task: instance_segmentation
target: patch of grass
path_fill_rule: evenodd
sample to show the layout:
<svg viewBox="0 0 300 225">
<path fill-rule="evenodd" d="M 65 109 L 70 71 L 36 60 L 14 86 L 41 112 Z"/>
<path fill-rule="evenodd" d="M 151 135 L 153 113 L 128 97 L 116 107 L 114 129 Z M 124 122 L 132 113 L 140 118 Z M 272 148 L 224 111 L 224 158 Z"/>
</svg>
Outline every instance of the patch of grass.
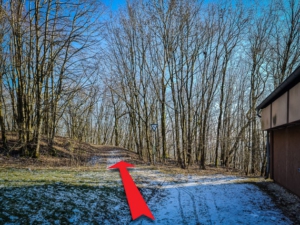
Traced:
<svg viewBox="0 0 300 225">
<path fill-rule="evenodd" d="M 0 185 L 4 186 L 8 186 L 19 187 L 31 185 L 37 185 L 58 183 L 62 183 L 68 185 L 78 185 L 99 186 L 99 183 L 106 171 L 104 170 L 100 170 L 89 172 L 71 170 L 51 169 L 37 169 L 33 170 L 27 169 L 0 168 Z"/>
<path fill-rule="evenodd" d="M 128 206 L 126 197 L 120 175 L 118 171 L 111 171 L 105 167 L 92 170 L 80 169 L 32 169 L 0 168 L 0 224 L 85 224 L 117 224 L 128 224 L 131 220 L 130 212 Z M 155 181 L 153 186 L 150 175 L 156 175 L 155 171 L 146 174 L 144 169 L 139 167 L 139 169 L 129 171 L 135 181 L 136 180 L 140 190 L 146 201 L 159 202 L 163 195 L 164 190 L 158 187 L 161 181 Z"/>
<path fill-rule="evenodd" d="M 76 224 L 80 223 L 97 224 L 103 224 L 103 221 L 110 222 L 123 220 L 130 221 L 130 215 L 124 190 L 118 173 L 111 173 L 105 170 L 89 171 L 89 172 L 70 170 L 48 169 L 29 170 L 27 169 L 7 169 L 0 169 L 0 224 L 10 223 L 19 224 Z"/>
</svg>

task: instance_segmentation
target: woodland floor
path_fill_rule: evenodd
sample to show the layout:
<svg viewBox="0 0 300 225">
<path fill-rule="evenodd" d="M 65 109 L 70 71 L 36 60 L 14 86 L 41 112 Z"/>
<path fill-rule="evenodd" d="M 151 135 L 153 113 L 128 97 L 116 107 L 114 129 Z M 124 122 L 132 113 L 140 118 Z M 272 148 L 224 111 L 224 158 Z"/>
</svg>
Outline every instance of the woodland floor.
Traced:
<svg viewBox="0 0 300 225">
<path fill-rule="evenodd" d="M 35 159 L 20 157 L 14 152 L 15 156 L 5 156 L 0 154 L 0 224 L 159 224 L 300 224 L 300 199 L 271 181 L 258 177 L 244 177 L 237 171 L 207 166 L 207 170 L 199 170 L 196 165 L 184 170 L 177 167 L 171 160 L 164 164 L 159 163 L 155 166 L 147 165 L 132 151 L 112 146 L 99 146 L 71 141 L 57 136 L 55 141 L 56 157 L 50 156 L 46 150 L 46 142 L 42 143 L 41 158 Z M 156 220 L 152 221 L 145 217 L 132 221 L 120 177 L 118 171 L 106 170 L 111 165 L 121 160 L 127 161 L 137 166 L 129 171 L 132 176 L 154 216 Z"/>
</svg>

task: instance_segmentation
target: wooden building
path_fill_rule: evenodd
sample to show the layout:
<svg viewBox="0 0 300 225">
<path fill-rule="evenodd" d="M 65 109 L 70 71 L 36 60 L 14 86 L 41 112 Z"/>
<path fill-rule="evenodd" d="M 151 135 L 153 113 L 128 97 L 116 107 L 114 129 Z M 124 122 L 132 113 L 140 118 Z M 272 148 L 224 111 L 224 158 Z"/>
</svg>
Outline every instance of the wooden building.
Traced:
<svg viewBox="0 0 300 225">
<path fill-rule="evenodd" d="M 270 174 L 270 177 L 276 182 L 297 195 L 300 196 L 300 65 L 289 77 L 266 98 L 256 109 L 261 115 L 261 121 L 262 129 L 267 132 L 267 144 L 268 166 L 267 170 Z"/>
</svg>

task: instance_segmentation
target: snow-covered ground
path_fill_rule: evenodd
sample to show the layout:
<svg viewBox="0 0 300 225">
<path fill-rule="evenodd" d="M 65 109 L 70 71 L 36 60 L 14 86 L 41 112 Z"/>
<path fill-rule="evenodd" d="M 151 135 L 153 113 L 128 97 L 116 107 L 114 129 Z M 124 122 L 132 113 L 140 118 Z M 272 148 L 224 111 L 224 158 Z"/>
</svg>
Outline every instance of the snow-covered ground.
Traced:
<svg viewBox="0 0 300 225">
<path fill-rule="evenodd" d="M 207 176 L 203 177 L 193 176 L 188 176 L 174 177 L 177 182 L 171 183 L 163 183 L 162 188 L 164 191 L 164 196 L 159 203 L 150 200 L 148 204 L 156 220 L 153 222 L 145 218 L 141 218 L 131 223 L 134 224 L 291 224 L 290 220 L 284 216 L 280 210 L 276 208 L 269 196 L 265 195 L 256 185 L 241 182 L 242 180 L 236 177 L 230 176 Z"/>
<path fill-rule="evenodd" d="M 80 171 L 38 170 L 0 169 L 0 224 L 137 224 L 256 224 L 292 224 L 273 203 L 271 198 L 254 185 L 246 182 L 240 177 L 219 175 L 211 176 L 191 176 L 171 174 L 165 174 L 161 172 L 137 166 L 129 171 L 145 199 L 155 218 L 154 222 L 144 216 L 132 222 L 120 176 L 117 170 Z M 111 157 L 106 157 L 107 167 L 125 159 L 117 158 L 118 151 L 111 151 Z M 104 159 L 92 158 L 91 166 L 97 165 L 99 161 Z"/>
<path fill-rule="evenodd" d="M 160 199 L 154 198 L 147 201 L 148 205 L 155 217 L 155 221 L 150 220 L 146 217 L 142 217 L 129 224 L 291 224 L 290 220 L 284 216 L 280 210 L 276 208 L 270 197 L 262 192 L 258 187 L 252 184 L 244 183 L 245 179 L 234 176 L 215 175 L 213 176 L 191 176 L 163 174 L 157 171 L 141 169 L 130 171 L 133 177 L 142 188 L 157 190 Z M 116 157 L 116 160 L 108 161 L 108 166 L 112 165 L 122 159 Z M 147 198 L 150 193 L 142 192 Z M 111 153 L 116 155 L 118 153 Z"/>
</svg>

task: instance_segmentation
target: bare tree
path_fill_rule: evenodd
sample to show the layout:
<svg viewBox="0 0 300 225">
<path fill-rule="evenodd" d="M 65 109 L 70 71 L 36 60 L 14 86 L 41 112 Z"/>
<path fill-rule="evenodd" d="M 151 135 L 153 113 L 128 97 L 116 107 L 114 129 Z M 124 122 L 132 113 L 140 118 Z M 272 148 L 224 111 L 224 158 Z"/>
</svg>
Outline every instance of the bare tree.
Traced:
<svg viewBox="0 0 300 225">
<path fill-rule="evenodd" d="M 10 0 L 6 2 L 6 12 L 10 21 L 9 45 L 9 49 L 6 49 L 11 57 L 6 63 L 10 70 L 5 74 L 6 84 L 9 90 L 12 103 L 14 117 L 17 122 L 17 127 L 23 156 L 24 155 L 31 155 L 35 157 L 39 157 L 39 149 L 42 130 L 45 130 L 47 133 L 52 132 L 48 137 L 54 138 L 57 112 L 57 107 L 62 91 L 62 86 L 65 79 L 74 71 L 74 67 L 85 58 L 80 53 L 89 48 L 95 43 L 95 36 L 98 31 L 97 22 L 98 4 L 94 4 L 90 1 L 77 2 L 39 1 L 20 1 Z M 42 129 L 44 122 L 47 127 Z"/>
<path fill-rule="evenodd" d="M 272 36 L 270 49 L 272 52 L 268 60 L 271 64 L 269 72 L 273 73 L 272 74 L 273 82 L 273 89 L 280 85 L 289 74 L 299 65 L 300 61 L 300 37 L 299 33 L 300 25 L 300 5 L 299 1 L 295 0 L 284 1 L 282 0 L 275 0 L 271 2 L 273 11 L 276 16 L 272 22 L 274 27 L 274 31 L 268 35 Z"/>
</svg>

